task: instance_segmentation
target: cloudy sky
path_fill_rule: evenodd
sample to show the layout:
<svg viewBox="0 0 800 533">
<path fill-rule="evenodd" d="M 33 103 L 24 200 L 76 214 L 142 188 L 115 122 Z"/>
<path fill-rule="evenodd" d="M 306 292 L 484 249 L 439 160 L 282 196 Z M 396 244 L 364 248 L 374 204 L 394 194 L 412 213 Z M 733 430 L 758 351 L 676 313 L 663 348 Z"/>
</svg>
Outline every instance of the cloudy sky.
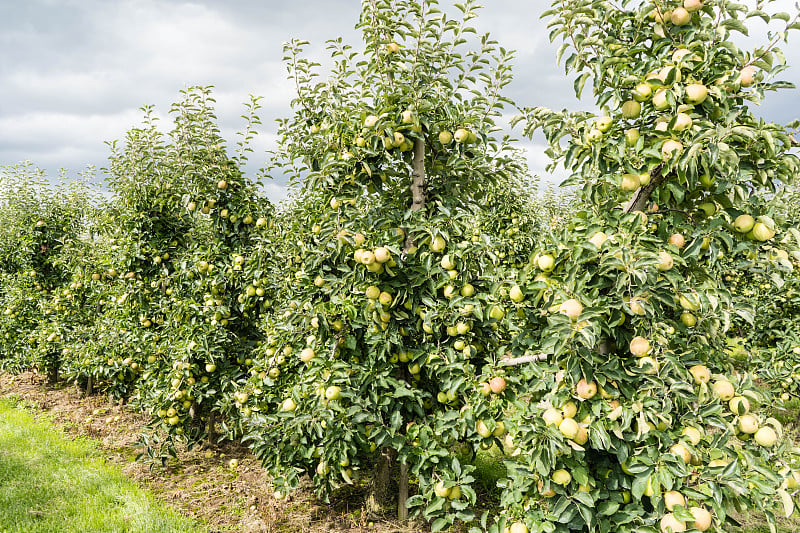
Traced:
<svg viewBox="0 0 800 533">
<path fill-rule="evenodd" d="M 221 128 L 230 142 L 242 124 L 239 117 L 250 94 L 263 96 L 263 124 L 257 146 L 259 151 L 275 145 L 274 119 L 290 115 L 289 102 L 293 95 L 282 61 L 282 43 L 294 37 L 311 41 L 310 55 L 324 57 L 324 40 L 339 36 L 356 45 L 359 36 L 353 29 L 360 10 L 360 0 L 2 0 L 0 8 L 0 166 L 27 160 L 55 175 L 60 167 L 75 175 L 90 164 L 100 168 L 106 164 L 109 151 L 104 142 L 123 138 L 128 129 L 140 123 L 142 105 L 151 104 L 165 117 L 171 103 L 177 100 L 179 91 L 191 85 L 214 85 Z M 557 45 L 550 44 L 540 14 L 549 4 L 549 0 L 485 0 L 481 17 L 475 23 L 479 33 L 490 32 L 504 47 L 516 50 L 515 81 L 506 93 L 522 106 L 545 106 L 556 109 L 588 107 L 574 99 L 571 81 L 554 62 Z M 769 98 L 759 112 L 768 119 L 784 123 L 800 117 L 800 93 L 794 89 Z M 541 138 L 525 143 L 532 172 L 548 179 Z M 782 78 L 800 85 L 800 32 L 795 32 L 795 39 L 784 47 L 793 66 Z M 278 180 L 268 185 L 267 193 L 275 201 L 285 194 L 285 183 Z M 793 0 L 776 0 L 775 6 L 792 13 L 798 12 Z M 766 34 L 766 27 L 755 28 L 753 43 Z M 257 169 L 266 157 L 251 155 L 251 163 Z"/>
</svg>

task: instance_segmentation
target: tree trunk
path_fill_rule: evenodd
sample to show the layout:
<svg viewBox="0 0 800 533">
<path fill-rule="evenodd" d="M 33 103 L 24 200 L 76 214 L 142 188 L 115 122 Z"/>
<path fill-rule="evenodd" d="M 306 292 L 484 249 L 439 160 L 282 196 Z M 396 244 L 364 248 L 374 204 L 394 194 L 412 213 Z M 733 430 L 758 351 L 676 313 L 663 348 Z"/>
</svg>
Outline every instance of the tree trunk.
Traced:
<svg viewBox="0 0 800 533">
<path fill-rule="evenodd" d="M 412 165 L 412 182 L 411 186 L 412 200 L 411 210 L 416 212 L 420 210 L 424 207 L 426 198 L 425 191 L 425 181 L 426 177 L 425 172 L 425 145 L 422 139 L 416 138 L 414 141 Z"/>
<path fill-rule="evenodd" d="M 89 374 L 87 381 L 85 389 L 85 396 L 90 396 L 94 393 L 93 386 L 93 376 Z"/>
<path fill-rule="evenodd" d="M 413 155 L 412 162 L 412 177 L 411 190 L 412 200 L 411 211 L 417 212 L 423 209 L 426 201 L 425 186 L 426 175 L 425 172 L 425 145 L 423 139 L 414 139 Z M 416 240 L 409 236 L 406 240 L 404 249 L 407 251 L 416 246 Z"/>
<path fill-rule="evenodd" d="M 376 467 L 370 489 L 370 493 L 367 499 L 366 506 L 367 512 L 372 515 L 381 515 L 386 514 L 387 510 L 392 507 L 391 480 L 392 465 L 396 452 L 391 448 L 386 447 L 382 449 L 378 463 Z"/>
<path fill-rule="evenodd" d="M 408 510 L 407 505 L 409 480 L 408 465 L 406 462 L 401 462 L 399 466 L 400 470 L 399 479 L 398 502 L 398 517 L 399 521 L 404 522 L 408 520 Z"/>
<path fill-rule="evenodd" d="M 217 435 L 215 427 L 216 419 L 215 412 L 211 411 L 208 415 L 206 422 L 207 445 L 212 446 L 216 444 L 217 440 Z"/>
<path fill-rule="evenodd" d="M 60 363 L 55 361 L 48 365 L 47 370 L 47 377 L 48 383 L 52 385 L 57 383 L 59 378 L 59 371 Z"/>
</svg>

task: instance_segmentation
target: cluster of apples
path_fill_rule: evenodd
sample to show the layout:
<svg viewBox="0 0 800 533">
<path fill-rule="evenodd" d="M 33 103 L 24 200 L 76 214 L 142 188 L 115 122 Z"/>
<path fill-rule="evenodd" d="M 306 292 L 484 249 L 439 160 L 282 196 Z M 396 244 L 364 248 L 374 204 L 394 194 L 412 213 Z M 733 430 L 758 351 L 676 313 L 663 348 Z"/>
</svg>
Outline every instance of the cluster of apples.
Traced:
<svg viewBox="0 0 800 533">
<path fill-rule="evenodd" d="M 564 403 L 560 408 L 554 407 L 550 407 L 544 410 L 542 414 L 542 418 L 546 425 L 555 427 L 566 438 L 579 445 L 583 445 L 587 443 L 589 437 L 586 423 L 579 423 L 575 418 L 578 412 L 578 406 L 571 400 Z M 577 393 L 580 398 L 585 399 L 591 399 L 597 392 L 597 385 L 593 382 L 586 382 L 586 380 L 581 380 L 577 386 Z"/>
<path fill-rule="evenodd" d="M 776 234 L 774 219 L 766 215 L 761 215 L 756 218 L 749 214 L 744 213 L 738 216 L 733 223 L 733 228 L 736 232 L 745 236 L 750 239 L 762 242 L 771 240 Z"/>
<path fill-rule="evenodd" d="M 679 104 L 675 113 L 668 113 L 656 120 L 655 131 L 671 132 L 674 137 L 663 140 L 661 147 L 662 160 L 667 161 L 683 152 L 684 147 L 678 136 L 683 132 L 691 130 L 694 126 L 694 120 L 691 113 L 695 106 L 702 105 L 709 95 L 709 90 L 704 84 L 696 80 L 680 85 L 683 79 L 681 68 L 686 61 L 697 61 L 702 60 L 695 52 L 686 48 L 676 48 L 672 54 L 671 63 L 651 72 L 631 89 L 628 100 L 623 102 L 620 109 L 623 119 L 634 120 L 641 115 L 643 103 L 649 102 L 657 112 L 670 112 L 673 100 L 682 96 L 683 100 Z M 670 23 L 676 26 L 685 26 L 691 23 L 694 14 L 703 8 L 702 0 L 685 0 L 683 4 L 671 10 L 656 8 L 650 14 L 655 23 L 655 34 L 664 38 L 664 25 Z M 648 171 L 633 173 L 626 173 L 621 176 L 619 186 L 623 191 L 630 192 L 646 186 L 650 183 L 651 177 Z M 609 115 L 598 118 L 592 126 L 587 129 L 586 140 L 591 143 L 601 140 L 604 133 L 610 130 L 614 121 Z M 740 86 L 750 86 L 754 81 L 755 71 L 752 66 L 746 66 L 738 73 L 737 80 Z M 640 138 L 639 128 L 631 127 L 624 132 L 627 146 L 635 146 Z"/>
<path fill-rule="evenodd" d="M 371 272 L 380 274 L 384 271 L 385 265 L 390 266 L 396 266 L 396 262 L 393 260 L 392 255 L 388 248 L 381 246 L 371 250 L 359 248 L 354 251 L 353 258 L 356 262 L 363 265 Z"/>
</svg>

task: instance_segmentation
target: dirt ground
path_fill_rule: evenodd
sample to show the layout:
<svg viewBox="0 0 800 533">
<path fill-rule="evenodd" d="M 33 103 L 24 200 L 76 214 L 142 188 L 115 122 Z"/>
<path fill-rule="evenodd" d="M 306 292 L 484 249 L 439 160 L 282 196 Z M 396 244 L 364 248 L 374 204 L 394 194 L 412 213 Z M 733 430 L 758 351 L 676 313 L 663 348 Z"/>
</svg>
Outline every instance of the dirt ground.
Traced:
<svg viewBox="0 0 800 533">
<path fill-rule="evenodd" d="M 425 530 L 421 524 L 405 527 L 390 521 L 368 521 L 362 512 L 364 495 L 356 493 L 342 494 L 330 505 L 320 504 L 309 491 L 297 491 L 283 500 L 275 500 L 268 477 L 256 459 L 241 445 L 230 443 L 214 448 L 179 450 L 178 460 L 156 466 L 135 459 L 142 449 L 136 445 L 147 418 L 129 408 L 110 402 L 103 396 L 84 397 L 75 387 L 47 387 L 44 376 L 30 372 L 15 376 L 0 373 L 0 397 L 14 397 L 36 409 L 72 437 L 86 436 L 97 440 L 108 462 L 119 466 L 125 474 L 182 514 L 192 517 L 208 527 L 211 532 L 271 533 L 370 532 L 387 533 Z M 240 464 L 234 471 L 227 465 L 234 457 Z"/>
</svg>

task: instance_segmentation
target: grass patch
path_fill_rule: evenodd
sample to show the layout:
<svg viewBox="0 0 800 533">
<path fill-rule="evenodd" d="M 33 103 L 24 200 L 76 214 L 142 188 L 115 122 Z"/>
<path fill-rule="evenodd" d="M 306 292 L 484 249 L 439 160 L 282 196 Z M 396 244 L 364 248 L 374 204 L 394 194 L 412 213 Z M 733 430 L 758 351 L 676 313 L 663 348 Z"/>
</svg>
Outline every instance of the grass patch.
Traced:
<svg viewBox="0 0 800 533">
<path fill-rule="evenodd" d="M 146 533 L 205 531 L 188 519 L 178 516 L 123 476 L 119 469 L 107 465 L 98 455 L 95 443 L 87 439 L 71 440 L 48 423 L 37 419 L 29 412 L 15 406 L 7 400 L 0 400 L 0 533 L 60 533 L 64 531 Z"/>
</svg>

